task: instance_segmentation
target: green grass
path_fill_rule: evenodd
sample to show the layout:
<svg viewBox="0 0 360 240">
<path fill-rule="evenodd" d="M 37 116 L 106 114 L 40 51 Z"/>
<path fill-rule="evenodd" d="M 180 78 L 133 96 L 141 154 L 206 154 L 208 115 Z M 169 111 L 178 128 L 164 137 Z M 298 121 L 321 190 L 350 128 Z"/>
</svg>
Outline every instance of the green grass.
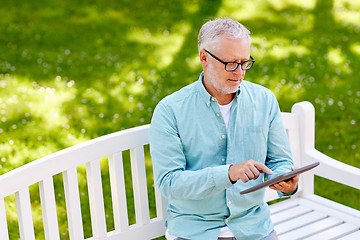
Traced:
<svg viewBox="0 0 360 240">
<path fill-rule="evenodd" d="M 316 148 L 328 155 L 353 166 L 360 167 L 360 137 L 360 84 L 358 71 L 360 63 L 360 3 L 355 0 L 316 0 L 298 1 L 292 0 L 224 1 L 208 1 L 202 0 L 184 1 L 176 0 L 171 2 L 160 0 L 131 1 L 127 0 L 102 2 L 98 0 L 88 1 L 19 1 L 2 0 L 0 11 L 0 174 L 53 152 L 102 135 L 136 126 L 150 123 L 152 112 L 158 101 L 167 95 L 196 80 L 201 70 L 201 66 L 198 61 L 196 39 L 199 28 L 208 17 L 227 16 L 237 19 L 251 30 L 253 39 L 252 54 L 256 61 L 255 65 L 247 74 L 247 80 L 261 84 L 273 90 L 279 101 L 282 111 L 289 111 L 295 102 L 307 100 L 314 104 L 316 111 Z M 360 210 L 360 192 L 317 177 L 315 189 L 316 193 Z M 56 176 L 54 180 L 62 239 L 67 237 L 66 211 L 62 203 L 64 196 L 61 176 Z M 84 168 L 79 168 L 79 180 L 86 237 L 91 235 Z M 41 215 L 37 186 L 30 189 L 36 222 L 37 239 L 43 239 Z M 7 200 L 7 205 L 11 240 L 18 237 L 14 200 L 11 195 Z M 104 190 L 109 193 L 108 175 L 106 169 L 106 161 L 102 161 Z M 112 229 L 111 207 L 106 207 L 108 228 Z M 111 206 L 110 199 L 105 198 L 105 206 Z M 133 204 L 129 204 L 129 212 L 133 211 Z M 132 215 L 129 222 L 135 222 Z M 150 181 L 148 189 L 153 189 Z M 131 186 L 128 190 L 131 199 Z M 148 168 L 152 169 L 148 159 Z M 131 182 L 131 176 L 126 181 Z"/>
</svg>

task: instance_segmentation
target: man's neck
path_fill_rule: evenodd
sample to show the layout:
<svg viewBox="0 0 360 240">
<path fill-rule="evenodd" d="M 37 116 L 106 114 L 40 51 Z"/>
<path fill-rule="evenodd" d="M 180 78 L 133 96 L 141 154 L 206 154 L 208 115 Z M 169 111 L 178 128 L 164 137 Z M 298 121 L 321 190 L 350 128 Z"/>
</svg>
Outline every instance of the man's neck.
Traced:
<svg viewBox="0 0 360 240">
<path fill-rule="evenodd" d="M 229 94 L 218 96 L 214 96 L 217 100 L 220 105 L 225 105 L 230 103 L 234 98 L 234 93 L 230 94 Z"/>
<path fill-rule="evenodd" d="M 203 80 L 202 82 L 206 90 L 212 97 L 216 98 L 219 104 L 221 105 L 225 105 L 231 102 L 234 98 L 235 93 L 226 94 L 222 94 L 218 92 L 210 85 L 206 84 L 206 83 L 203 78 Z"/>
</svg>

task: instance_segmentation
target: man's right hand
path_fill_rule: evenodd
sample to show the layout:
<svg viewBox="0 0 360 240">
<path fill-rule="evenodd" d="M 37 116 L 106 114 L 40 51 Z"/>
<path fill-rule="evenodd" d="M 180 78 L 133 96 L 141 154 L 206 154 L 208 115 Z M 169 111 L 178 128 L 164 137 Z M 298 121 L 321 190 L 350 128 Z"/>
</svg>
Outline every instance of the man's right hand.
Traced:
<svg viewBox="0 0 360 240">
<path fill-rule="evenodd" d="M 261 173 L 273 174 L 272 170 L 271 170 L 263 164 L 259 162 L 255 161 L 251 159 L 245 162 L 229 166 L 229 171 L 228 173 L 230 181 L 235 182 L 240 179 L 245 183 L 253 179 L 257 179 Z"/>
</svg>

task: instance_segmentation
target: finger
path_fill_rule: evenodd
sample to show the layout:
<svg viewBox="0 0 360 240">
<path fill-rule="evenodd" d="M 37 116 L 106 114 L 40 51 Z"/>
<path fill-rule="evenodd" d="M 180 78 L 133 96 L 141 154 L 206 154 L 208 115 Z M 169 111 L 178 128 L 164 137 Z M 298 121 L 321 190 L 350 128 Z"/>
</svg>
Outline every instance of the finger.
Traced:
<svg viewBox="0 0 360 240">
<path fill-rule="evenodd" d="M 280 183 L 276 183 L 275 185 L 274 183 L 274 187 L 277 189 L 281 188 L 281 185 L 278 184 Z"/>
<path fill-rule="evenodd" d="M 281 182 L 274 184 L 276 188 L 276 190 L 283 191 L 288 188 L 288 185 L 284 182 Z"/>
<path fill-rule="evenodd" d="M 259 171 L 255 166 L 251 165 L 248 170 L 252 173 L 249 174 L 251 174 L 251 178 L 249 179 L 257 179 L 259 177 L 260 173 Z"/>
<path fill-rule="evenodd" d="M 254 179 L 254 174 L 249 170 L 248 169 L 245 173 L 249 180 Z"/>
<path fill-rule="evenodd" d="M 289 182 L 282 181 L 278 183 L 279 186 L 283 188 L 286 188 L 290 186 L 292 184 L 287 183 Z"/>
<path fill-rule="evenodd" d="M 254 165 L 259 171 L 259 172 L 264 173 L 273 174 L 273 171 L 270 169 L 265 165 L 259 162 L 256 162 L 255 160 Z"/>
<path fill-rule="evenodd" d="M 249 180 L 248 176 L 244 173 L 240 178 L 244 183 L 248 182 Z"/>
</svg>

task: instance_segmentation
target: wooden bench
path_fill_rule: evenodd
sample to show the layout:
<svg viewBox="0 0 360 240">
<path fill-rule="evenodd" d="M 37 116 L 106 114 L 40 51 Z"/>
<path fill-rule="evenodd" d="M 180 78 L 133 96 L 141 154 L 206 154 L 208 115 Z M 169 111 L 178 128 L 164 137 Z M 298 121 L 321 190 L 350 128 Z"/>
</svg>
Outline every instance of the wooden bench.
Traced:
<svg viewBox="0 0 360 240">
<path fill-rule="evenodd" d="M 156 217 L 150 217 L 145 159 L 144 146 L 148 144 L 149 124 L 107 135 L 60 151 L 20 167 L 0 176 L 0 240 L 9 240 L 7 217 L 10 213 L 6 211 L 4 199 L 8 196 L 15 195 L 19 230 L 21 239 L 35 239 L 33 216 L 30 198 L 29 187 L 37 183 L 39 188 L 45 239 L 60 239 L 53 178 L 58 174 L 62 175 L 63 180 L 69 236 L 74 240 L 84 239 L 84 229 L 80 203 L 77 166 L 85 165 L 89 199 L 92 230 L 92 235 L 89 239 L 153 239 L 164 235 L 165 230 L 164 225 L 166 217 L 166 201 L 155 186 Z M 318 196 L 314 194 L 314 174 L 355 188 L 360 190 L 360 169 L 345 164 L 335 160 L 317 151 L 314 147 L 315 128 L 314 130 L 315 114 L 313 106 L 308 102 L 302 102 L 294 105 L 291 113 L 282 113 L 296 165 L 301 166 L 317 161 L 321 162 L 319 167 L 301 176 L 298 193 L 291 198 L 271 205 L 272 218 L 280 239 L 360 239 L 360 215 L 359 211 Z M 107 232 L 106 216 L 105 212 L 100 159 L 108 158 L 111 191 L 112 209 L 114 224 L 113 230 Z M 134 213 L 128 213 L 124 176 L 123 155 L 124 150 L 130 152 L 133 196 L 135 208 Z M 266 201 L 271 201 L 278 197 L 274 191 L 266 189 Z M 129 224 L 129 214 L 135 214 L 136 224 Z"/>
</svg>

